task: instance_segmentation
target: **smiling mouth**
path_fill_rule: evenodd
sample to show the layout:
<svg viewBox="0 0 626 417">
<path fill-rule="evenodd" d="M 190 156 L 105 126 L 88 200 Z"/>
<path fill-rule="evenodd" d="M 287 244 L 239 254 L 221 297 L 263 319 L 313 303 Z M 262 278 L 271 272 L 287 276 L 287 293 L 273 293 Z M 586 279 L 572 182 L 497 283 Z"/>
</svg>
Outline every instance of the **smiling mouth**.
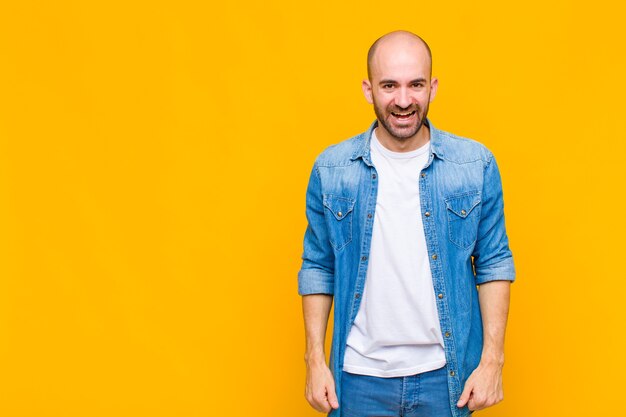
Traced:
<svg viewBox="0 0 626 417">
<path fill-rule="evenodd" d="M 403 113 L 391 112 L 392 116 L 399 120 L 406 120 L 412 117 L 416 112 L 416 110 L 413 110 L 415 111 Z"/>
</svg>

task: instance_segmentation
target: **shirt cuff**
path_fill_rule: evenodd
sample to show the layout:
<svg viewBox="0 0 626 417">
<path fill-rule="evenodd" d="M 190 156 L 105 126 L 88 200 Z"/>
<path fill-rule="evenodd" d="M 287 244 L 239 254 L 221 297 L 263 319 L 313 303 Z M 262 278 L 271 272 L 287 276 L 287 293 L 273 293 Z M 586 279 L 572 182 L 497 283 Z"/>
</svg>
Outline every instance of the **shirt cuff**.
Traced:
<svg viewBox="0 0 626 417">
<path fill-rule="evenodd" d="M 318 294 L 326 294 L 333 295 L 334 291 L 334 275 L 319 269 L 305 269 L 298 272 L 298 291 L 299 295 Z"/>
<path fill-rule="evenodd" d="M 503 260 L 495 264 L 481 267 L 476 269 L 476 276 L 475 281 L 478 286 L 487 282 L 499 280 L 515 281 L 515 269 L 512 256 Z"/>
</svg>

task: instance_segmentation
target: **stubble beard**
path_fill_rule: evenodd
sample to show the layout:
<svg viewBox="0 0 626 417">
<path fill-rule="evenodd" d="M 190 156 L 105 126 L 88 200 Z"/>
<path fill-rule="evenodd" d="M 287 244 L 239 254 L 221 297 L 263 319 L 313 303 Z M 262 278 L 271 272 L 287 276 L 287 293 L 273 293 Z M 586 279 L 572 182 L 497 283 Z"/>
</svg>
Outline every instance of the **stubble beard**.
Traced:
<svg viewBox="0 0 626 417">
<path fill-rule="evenodd" d="M 416 103 L 407 109 L 401 109 L 396 106 L 390 106 L 387 110 L 388 117 L 385 117 L 384 113 L 377 103 L 375 99 L 373 99 L 374 109 L 378 121 L 389 134 L 394 138 L 402 141 L 411 138 L 417 134 L 423 125 L 429 110 L 429 104 L 427 104 L 423 112 L 421 108 Z M 416 115 L 418 118 L 417 122 L 413 128 L 409 129 L 397 129 L 388 122 L 388 118 L 393 118 L 392 111 L 407 111 L 411 109 L 416 110 Z"/>
</svg>

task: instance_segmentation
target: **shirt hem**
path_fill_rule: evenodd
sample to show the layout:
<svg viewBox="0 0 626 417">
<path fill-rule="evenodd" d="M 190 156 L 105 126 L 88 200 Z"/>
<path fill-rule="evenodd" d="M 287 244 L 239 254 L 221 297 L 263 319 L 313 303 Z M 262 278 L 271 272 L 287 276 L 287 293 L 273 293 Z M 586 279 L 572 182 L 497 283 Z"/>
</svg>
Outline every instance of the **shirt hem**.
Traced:
<svg viewBox="0 0 626 417">
<path fill-rule="evenodd" d="M 383 371 L 378 369 L 354 366 L 344 364 L 343 371 L 354 374 L 372 376 L 385 378 L 409 376 L 438 369 L 446 365 L 446 359 L 436 361 L 413 367 L 394 370 Z"/>
</svg>

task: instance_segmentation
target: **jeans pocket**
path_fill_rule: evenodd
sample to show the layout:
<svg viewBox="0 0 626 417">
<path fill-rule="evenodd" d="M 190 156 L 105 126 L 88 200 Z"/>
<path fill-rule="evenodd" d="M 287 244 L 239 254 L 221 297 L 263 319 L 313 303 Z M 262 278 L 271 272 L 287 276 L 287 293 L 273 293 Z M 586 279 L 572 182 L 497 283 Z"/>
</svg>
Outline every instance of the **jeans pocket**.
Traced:
<svg viewBox="0 0 626 417">
<path fill-rule="evenodd" d="M 352 240 L 352 221 L 354 204 L 356 200 L 354 198 L 337 196 L 330 194 L 325 194 L 323 197 L 323 204 L 327 211 L 326 219 L 328 227 L 329 239 L 331 244 L 336 250 L 340 250 Z"/>
<path fill-rule="evenodd" d="M 462 249 L 466 249 L 475 243 L 477 237 L 478 225 L 480 219 L 481 205 L 481 194 L 479 190 L 468 191 L 447 196 L 445 200 L 448 222 L 449 239 L 453 244 Z"/>
</svg>

